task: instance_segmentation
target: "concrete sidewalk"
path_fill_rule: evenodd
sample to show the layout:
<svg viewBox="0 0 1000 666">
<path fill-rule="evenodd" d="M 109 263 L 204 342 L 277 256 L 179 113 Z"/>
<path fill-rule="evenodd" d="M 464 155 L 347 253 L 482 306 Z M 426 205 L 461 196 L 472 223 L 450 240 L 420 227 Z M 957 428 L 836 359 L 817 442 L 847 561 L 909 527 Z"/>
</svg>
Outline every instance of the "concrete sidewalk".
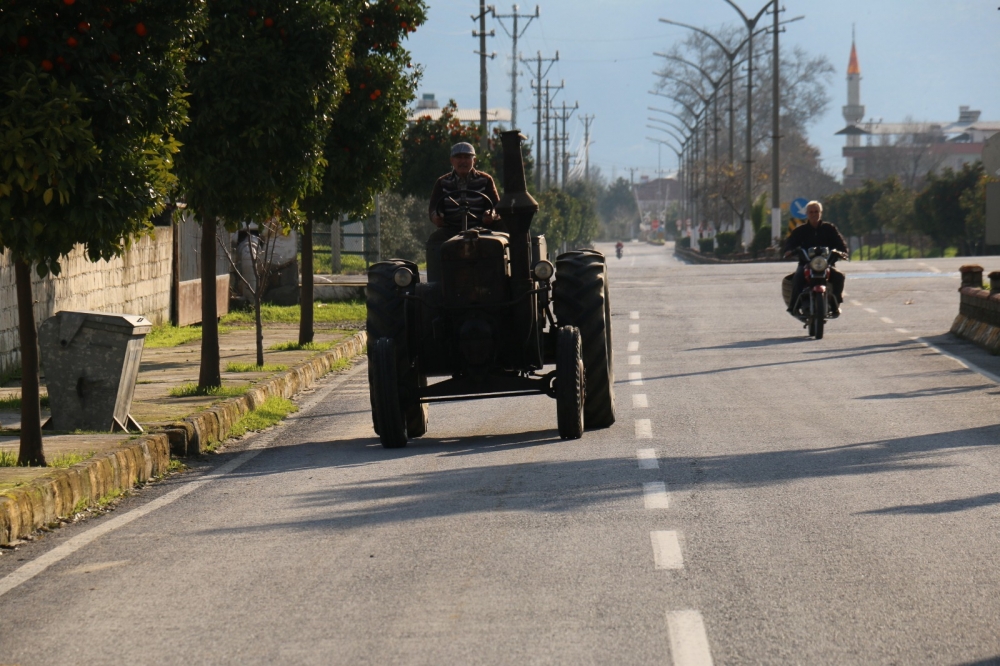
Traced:
<svg viewBox="0 0 1000 666">
<path fill-rule="evenodd" d="M 297 341 L 298 325 L 272 324 L 264 326 L 265 364 L 285 367 L 271 372 L 226 372 L 229 363 L 256 364 L 255 331 L 251 328 L 236 328 L 220 335 L 220 351 L 223 386 L 246 389 L 239 397 L 195 396 L 173 397 L 170 392 L 198 381 L 200 358 L 200 340 L 175 347 L 144 348 L 131 412 L 146 434 L 81 433 L 44 435 L 43 445 L 49 468 L 0 467 L 0 545 L 7 544 L 113 494 L 166 473 L 172 456 L 199 455 L 225 439 L 240 417 L 272 396 L 291 397 L 334 368 L 362 352 L 367 341 L 364 331 L 316 326 L 314 343 L 331 345 L 326 351 L 291 350 L 269 352 L 268 346 Z M 17 456 L 19 414 L 0 411 L 0 451 Z M 0 397 L 20 394 L 19 387 L 0 387 Z"/>
</svg>

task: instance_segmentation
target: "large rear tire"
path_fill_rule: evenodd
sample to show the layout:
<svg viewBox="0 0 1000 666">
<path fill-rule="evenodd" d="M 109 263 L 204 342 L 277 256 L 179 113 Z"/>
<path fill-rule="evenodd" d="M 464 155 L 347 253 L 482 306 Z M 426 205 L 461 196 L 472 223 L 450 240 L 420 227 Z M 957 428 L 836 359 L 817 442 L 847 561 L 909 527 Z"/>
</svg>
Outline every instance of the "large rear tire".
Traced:
<svg viewBox="0 0 1000 666">
<path fill-rule="evenodd" d="M 391 338 L 383 337 L 376 340 L 370 348 L 371 375 L 374 381 L 372 386 L 373 402 L 373 416 L 376 421 L 376 429 L 384 448 L 400 448 L 406 446 L 407 440 L 406 420 L 401 400 L 397 375 L 396 342 Z"/>
<path fill-rule="evenodd" d="M 577 439 L 583 436 L 584 425 L 584 408 L 586 393 L 586 382 L 582 354 L 582 343 L 579 329 L 569 326 L 559 328 L 557 340 L 555 388 L 557 407 L 557 422 L 559 435 L 563 439 Z"/>
<path fill-rule="evenodd" d="M 372 372 L 372 361 L 373 345 L 379 338 L 388 337 L 396 341 L 397 352 L 405 353 L 405 301 L 393 278 L 396 270 L 402 266 L 409 266 L 419 280 L 419 273 L 415 264 L 401 259 L 393 259 L 376 263 L 369 267 L 367 275 L 366 298 L 367 311 L 366 328 L 368 339 L 369 376 L 370 399 L 372 406 L 373 427 L 377 435 L 379 431 L 376 402 Z"/>
<path fill-rule="evenodd" d="M 607 428 L 615 422 L 615 407 L 613 361 L 609 291 L 605 256 L 593 250 L 566 252 L 557 258 L 553 299 L 556 319 L 559 326 L 572 326 L 578 328 L 582 339 L 582 353 L 586 375 L 587 395 L 584 411 L 586 428 Z"/>
<path fill-rule="evenodd" d="M 406 410 L 407 434 L 409 438 L 417 438 L 426 434 L 428 423 L 428 404 L 417 402 L 411 404 Z M 420 375 L 417 380 L 417 385 L 420 389 L 427 386 L 426 376 Z"/>
</svg>

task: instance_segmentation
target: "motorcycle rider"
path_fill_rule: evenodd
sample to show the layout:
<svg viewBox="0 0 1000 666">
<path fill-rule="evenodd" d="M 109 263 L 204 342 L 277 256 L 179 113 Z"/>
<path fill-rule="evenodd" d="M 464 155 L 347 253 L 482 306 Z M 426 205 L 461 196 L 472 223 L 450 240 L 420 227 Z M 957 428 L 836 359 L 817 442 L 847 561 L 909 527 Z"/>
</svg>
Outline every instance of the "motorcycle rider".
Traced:
<svg viewBox="0 0 1000 666">
<path fill-rule="evenodd" d="M 430 234 L 426 244 L 428 273 L 429 281 L 435 281 L 439 273 L 440 245 L 461 231 L 454 222 L 450 225 L 446 222 L 445 218 L 438 214 L 438 208 L 442 201 L 457 191 L 465 189 L 480 192 L 488 197 L 492 205 L 488 207 L 482 198 L 474 196 L 468 197 L 470 211 L 470 227 L 477 226 L 489 227 L 499 231 L 505 231 L 498 227 L 499 217 L 494 211 L 500 197 L 493 179 L 489 174 L 475 169 L 475 148 L 469 142 L 459 142 L 452 146 L 450 154 L 452 170 L 438 178 L 433 188 L 429 204 L 429 217 L 438 229 Z M 471 215 L 475 215 L 477 219 L 472 219 Z"/>
<path fill-rule="evenodd" d="M 618 241 L 615 246 L 617 258 L 621 258 L 621 257 L 623 253 L 624 245 L 622 241 Z"/>
<path fill-rule="evenodd" d="M 808 203 L 806 207 L 807 224 L 802 224 L 791 232 L 784 245 L 784 258 L 790 258 L 795 255 L 798 248 L 827 247 L 841 252 L 848 253 L 846 242 L 835 225 L 822 219 L 822 204 L 814 200 Z M 836 314 L 840 314 L 840 306 L 843 300 L 843 292 L 845 281 L 845 275 L 831 266 L 829 280 L 836 298 L 837 306 Z M 804 271 L 806 264 L 800 260 L 792 282 L 792 297 L 788 312 L 792 314 L 797 298 L 804 288 Z"/>
</svg>

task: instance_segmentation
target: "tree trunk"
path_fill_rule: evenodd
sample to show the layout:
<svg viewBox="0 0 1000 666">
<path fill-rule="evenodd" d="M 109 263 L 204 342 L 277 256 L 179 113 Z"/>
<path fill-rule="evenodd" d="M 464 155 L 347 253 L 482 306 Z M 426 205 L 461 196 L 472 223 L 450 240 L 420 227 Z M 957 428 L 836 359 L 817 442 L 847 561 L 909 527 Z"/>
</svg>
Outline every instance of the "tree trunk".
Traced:
<svg viewBox="0 0 1000 666">
<path fill-rule="evenodd" d="M 264 364 L 263 347 L 262 317 L 261 313 L 262 297 L 262 292 L 259 286 L 257 290 L 254 294 L 255 328 L 257 366 L 261 368 Z"/>
<path fill-rule="evenodd" d="M 313 223 L 309 221 L 303 226 L 302 239 L 302 258 L 299 301 L 300 299 L 300 323 L 298 344 L 303 345 L 313 342 L 314 336 L 313 324 L 314 326 L 313 312 L 314 291 L 313 276 L 314 272 L 313 251 Z"/>
<path fill-rule="evenodd" d="M 22 372 L 21 387 L 21 421 L 18 466 L 45 466 L 42 440 L 39 389 L 40 382 L 37 332 L 34 319 L 30 263 L 15 258 L 15 273 Z"/>
<path fill-rule="evenodd" d="M 216 242 L 217 218 L 213 215 L 207 215 L 202 220 L 201 259 L 202 337 L 200 364 L 199 389 L 221 386 L 216 277 Z"/>
<path fill-rule="evenodd" d="M 335 216 L 331 224 L 330 231 L 331 270 L 332 275 L 336 275 L 340 273 L 342 268 L 341 255 L 341 236 L 342 228 L 338 216 Z"/>
</svg>

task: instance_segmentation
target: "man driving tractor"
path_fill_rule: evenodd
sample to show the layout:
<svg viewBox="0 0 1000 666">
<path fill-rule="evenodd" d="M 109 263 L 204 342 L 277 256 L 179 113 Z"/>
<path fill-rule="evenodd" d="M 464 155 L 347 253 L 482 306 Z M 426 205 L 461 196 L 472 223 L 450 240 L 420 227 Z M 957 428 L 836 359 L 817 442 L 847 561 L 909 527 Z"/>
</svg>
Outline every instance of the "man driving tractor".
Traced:
<svg viewBox="0 0 1000 666">
<path fill-rule="evenodd" d="M 450 160 L 453 168 L 450 172 L 438 178 L 432 191 L 429 206 L 429 219 L 439 228 L 430 235 L 426 243 L 428 276 L 431 281 L 436 280 L 440 270 L 439 251 L 442 244 L 461 231 L 461 221 L 452 195 L 462 190 L 470 190 L 485 196 L 470 196 L 465 198 L 469 208 L 469 227 L 482 226 L 498 231 L 504 231 L 495 210 L 500 198 L 494 180 L 489 174 L 475 169 L 475 150 L 471 143 L 461 142 L 452 146 Z"/>
</svg>

